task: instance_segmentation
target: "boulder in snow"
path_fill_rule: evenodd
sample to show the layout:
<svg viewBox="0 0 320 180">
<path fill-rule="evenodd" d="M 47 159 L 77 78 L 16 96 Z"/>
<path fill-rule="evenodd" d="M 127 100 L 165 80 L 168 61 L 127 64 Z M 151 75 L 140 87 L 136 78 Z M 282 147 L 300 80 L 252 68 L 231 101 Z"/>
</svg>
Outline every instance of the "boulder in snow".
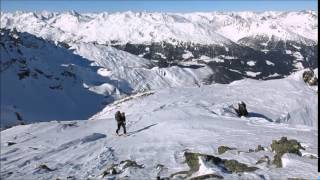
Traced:
<svg viewBox="0 0 320 180">
<path fill-rule="evenodd" d="M 271 149 L 276 153 L 274 157 L 273 164 L 277 165 L 275 166 L 278 167 L 282 167 L 281 157 L 286 153 L 292 153 L 301 156 L 301 154 L 300 149 L 305 150 L 298 141 L 294 139 L 288 140 L 287 137 L 282 137 L 279 141 L 275 140 L 274 139 L 271 145 Z"/>
<path fill-rule="evenodd" d="M 318 80 L 313 71 L 308 70 L 304 72 L 303 73 L 303 78 L 304 82 L 310 85 L 311 86 L 316 85 L 318 84 Z"/>
</svg>

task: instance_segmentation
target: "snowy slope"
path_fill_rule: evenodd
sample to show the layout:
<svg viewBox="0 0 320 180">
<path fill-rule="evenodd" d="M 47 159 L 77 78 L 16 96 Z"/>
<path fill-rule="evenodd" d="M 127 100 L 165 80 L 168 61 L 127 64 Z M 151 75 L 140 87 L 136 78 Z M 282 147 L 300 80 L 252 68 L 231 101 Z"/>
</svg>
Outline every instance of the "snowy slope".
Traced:
<svg viewBox="0 0 320 180">
<path fill-rule="evenodd" d="M 286 135 L 290 139 L 297 139 L 306 149 L 302 154 L 313 154 L 315 157 L 318 150 L 316 141 L 318 137 L 317 122 L 317 93 L 303 82 L 301 78 L 301 71 L 289 77 L 284 79 L 264 81 L 246 80 L 237 81 L 228 85 L 215 85 L 187 88 L 171 88 L 137 94 L 115 102 L 107 107 L 87 121 L 59 122 L 55 121 L 14 127 L 1 132 L 1 178 L 10 179 L 64 179 L 69 178 L 84 179 L 88 178 L 97 179 L 102 179 L 102 173 L 113 164 L 118 164 L 124 170 L 114 177 L 133 179 L 154 179 L 158 176 L 167 177 L 176 172 L 189 169 L 182 154 L 186 151 L 206 153 L 226 159 L 234 159 L 259 169 L 250 173 L 227 173 L 216 167 L 207 165 L 202 163 L 199 171 L 195 172 L 192 176 L 203 175 L 212 172 L 221 176 L 225 179 L 276 179 L 299 178 L 315 179 L 318 175 L 317 170 L 317 159 L 311 159 L 305 156 L 300 157 L 293 154 L 287 154 L 283 155 L 284 168 L 276 168 L 272 165 L 260 164 L 255 164 L 262 156 L 267 155 L 272 159 L 274 154 L 269 149 L 272 141 Z M 116 124 L 113 113 L 118 110 L 125 111 L 127 115 L 128 137 L 114 135 Z M 244 118 L 236 117 L 231 107 L 240 100 L 246 101 L 250 117 Z M 217 154 L 217 148 L 222 145 L 238 148 L 220 155 Z M 124 164 L 119 162 L 126 160 L 136 161 L 136 167 L 124 168 Z M 264 151 L 247 153 L 249 148 L 253 149 L 260 144 L 268 149 Z M 8 146 L 6 142 L 13 142 L 17 144 Z M 45 164 L 48 168 L 38 168 Z M 105 180 L 114 176 L 105 176 Z"/>
<path fill-rule="evenodd" d="M 59 13 L 47 12 L 45 11 L 40 13 L 28 12 L 1 13 L 1 27 L 9 28 L 11 29 L 15 27 L 19 31 L 28 32 L 47 39 L 68 42 L 97 42 L 101 44 L 116 42 L 124 44 L 128 42 L 135 43 L 145 43 L 166 41 L 173 43 L 176 41 L 200 43 L 201 44 L 217 44 L 221 45 L 228 44 L 235 42 L 245 37 L 265 36 L 270 38 L 295 41 L 305 43 L 318 43 L 318 38 L 317 33 L 318 29 L 317 12 L 313 11 L 304 11 L 282 12 L 270 11 L 258 13 L 252 12 L 212 12 L 204 13 L 200 12 L 190 13 L 159 13 L 135 12 L 109 13 L 105 12 L 101 13 L 85 13 L 81 14 L 74 11 Z"/>
<path fill-rule="evenodd" d="M 195 69 L 193 68 L 175 66 L 164 68 L 159 68 L 149 60 L 121 51 L 111 47 L 89 43 L 79 43 L 77 44 L 72 44 L 71 49 L 74 49 L 74 53 L 78 54 L 94 62 L 93 64 L 103 68 L 101 73 L 109 71 L 106 75 L 113 79 L 120 79 L 128 82 L 128 84 L 133 92 L 139 92 L 152 89 L 159 89 L 167 87 L 179 87 L 201 85 L 204 78 L 215 72 L 213 72 L 209 67 L 204 65 L 200 68 Z"/>
<path fill-rule="evenodd" d="M 81 43 L 73 44 L 69 49 L 65 48 L 65 44 L 43 40 L 28 33 L 21 33 L 2 29 L 1 36 L 2 43 L 0 47 L 1 59 L 1 98 L 1 127 L 9 126 L 20 123 L 19 119 L 26 123 L 37 121 L 60 120 L 83 119 L 87 118 L 100 110 L 107 104 L 125 95 L 152 89 L 158 89 L 167 87 L 188 86 L 200 86 L 203 80 L 213 71 L 206 66 L 196 69 L 189 68 L 187 67 L 183 68 L 175 66 L 166 68 L 161 68 L 155 67 L 151 61 L 111 47 L 99 45 L 91 43 Z"/>
</svg>

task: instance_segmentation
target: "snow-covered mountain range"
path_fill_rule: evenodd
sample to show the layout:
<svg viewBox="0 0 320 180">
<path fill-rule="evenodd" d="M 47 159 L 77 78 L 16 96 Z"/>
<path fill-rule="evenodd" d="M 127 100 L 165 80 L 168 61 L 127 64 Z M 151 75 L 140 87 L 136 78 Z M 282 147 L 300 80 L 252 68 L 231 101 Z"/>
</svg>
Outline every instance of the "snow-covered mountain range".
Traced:
<svg viewBox="0 0 320 180">
<path fill-rule="evenodd" d="M 74 11 L 62 13 L 44 12 L 39 13 L 27 12 L 1 13 L 1 81 L 6 85 L 1 87 L 2 98 L 1 107 L 2 127 L 21 122 L 16 120 L 23 119 L 27 122 L 60 119 L 84 119 L 97 112 L 105 105 L 124 96 L 140 92 L 170 87 L 200 86 L 215 83 L 226 83 L 245 78 L 261 79 L 265 80 L 285 77 L 295 71 L 308 67 L 314 68 L 318 66 L 317 37 L 317 13 L 313 11 L 285 12 L 265 12 L 261 13 L 241 12 L 187 13 L 139 13 L 127 12 L 110 14 L 106 13 L 85 13 L 81 14 Z M 87 107 L 80 113 L 76 113 L 80 107 Z M 29 102 L 34 102 L 35 106 L 29 106 Z"/>
<path fill-rule="evenodd" d="M 19 31 L 25 31 L 47 39 L 58 41 L 96 42 L 100 44 L 111 43 L 111 41 L 117 41 L 121 43 L 137 43 L 142 44 L 165 41 L 170 42 L 178 41 L 205 44 L 227 44 L 233 42 L 237 42 L 243 38 L 260 36 L 264 36 L 269 39 L 274 38 L 285 40 L 297 41 L 307 43 L 318 43 L 318 38 L 317 34 L 318 26 L 317 18 L 319 14 L 315 11 L 281 12 L 273 12 L 273 11 L 257 13 L 251 12 L 226 12 L 198 13 L 154 13 L 140 12 L 106 13 L 85 13 L 81 14 L 74 11 L 60 13 L 48 12 L 44 11 L 39 13 L 27 12 L 1 13 L 1 27 L 11 28 L 15 27 Z"/>
<path fill-rule="evenodd" d="M 149 13 L 145 12 L 99 13 L 78 13 L 74 11 L 58 13 L 44 11 L 39 13 L 27 12 L 1 13 L 1 28 L 14 29 L 20 32 L 26 32 L 45 39 L 69 44 L 74 43 L 91 43 L 115 47 L 133 54 L 156 62 L 158 67 L 166 67 L 174 65 L 182 61 L 194 61 L 209 65 L 215 72 L 223 72 L 226 76 L 218 75 L 213 78 L 208 78 L 208 82 L 228 83 L 232 81 L 246 77 L 258 79 L 265 79 L 280 78 L 288 75 L 294 71 L 308 67 L 317 68 L 318 20 L 318 13 L 314 11 L 276 12 L 271 11 L 258 13 L 252 12 L 226 12 L 198 13 Z"/>
</svg>

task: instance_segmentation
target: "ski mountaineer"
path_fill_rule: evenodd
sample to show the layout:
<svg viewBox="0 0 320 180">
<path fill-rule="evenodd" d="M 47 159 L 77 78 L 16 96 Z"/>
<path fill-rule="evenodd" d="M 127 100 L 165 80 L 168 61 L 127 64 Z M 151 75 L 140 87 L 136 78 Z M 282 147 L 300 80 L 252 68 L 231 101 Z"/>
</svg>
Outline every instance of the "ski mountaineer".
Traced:
<svg viewBox="0 0 320 180">
<path fill-rule="evenodd" d="M 124 134 L 126 134 L 126 129 L 125 124 L 126 126 L 126 119 L 125 114 L 123 111 L 122 113 L 119 111 L 117 111 L 115 115 L 115 118 L 117 122 L 117 127 L 116 134 L 120 135 L 118 133 L 121 127 L 123 128 Z"/>
<path fill-rule="evenodd" d="M 239 103 L 238 104 L 238 109 L 234 109 L 238 115 L 239 117 L 244 116 L 246 116 L 244 117 L 248 116 L 248 112 L 246 108 L 246 104 L 242 101 Z"/>
</svg>

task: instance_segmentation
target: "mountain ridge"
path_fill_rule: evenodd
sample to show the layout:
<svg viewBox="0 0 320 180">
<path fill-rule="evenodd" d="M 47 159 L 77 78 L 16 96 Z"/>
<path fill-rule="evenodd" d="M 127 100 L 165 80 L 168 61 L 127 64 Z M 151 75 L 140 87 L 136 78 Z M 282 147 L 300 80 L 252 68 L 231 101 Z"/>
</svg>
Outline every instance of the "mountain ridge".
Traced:
<svg viewBox="0 0 320 180">
<path fill-rule="evenodd" d="M 189 42 L 194 42 L 204 44 L 221 44 L 234 42 L 235 44 L 239 39 L 250 36 L 266 34 L 269 38 L 273 35 L 283 40 L 308 41 L 313 41 L 317 44 L 317 33 L 318 25 L 316 20 L 318 15 L 316 11 L 293 11 L 283 12 L 269 11 L 258 13 L 248 11 L 242 12 L 206 12 L 184 13 L 161 13 L 133 12 L 129 11 L 125 12 L 105 13 L 79 13 L 75 11 L 68 12 L 57 13 L 43 12 L 38 13 L 30 12 L 26 13 L 22 12 L 7 13 L 1 12 L 1 27 L 11 28 L 15 27 L 19 30 L 27 31 L 33 34 L 37 34 L 47 39 L 62 41 L 79 41 L 105 43 L 117 40 L 123 43 L 139 43 L 158 42 L 163 40 L 172 42 L 174 38 L 179 41 Z M 32 23 L 34 24 L 33 28 L 28 27 L 25 23 Z M 57 37 L 56 33 L 62 33 L 63 37 Z M 51 33 L 42 29 L 51 28 Z M 109 29 L 118 29 L 116 32 Z"/>
</svg>

